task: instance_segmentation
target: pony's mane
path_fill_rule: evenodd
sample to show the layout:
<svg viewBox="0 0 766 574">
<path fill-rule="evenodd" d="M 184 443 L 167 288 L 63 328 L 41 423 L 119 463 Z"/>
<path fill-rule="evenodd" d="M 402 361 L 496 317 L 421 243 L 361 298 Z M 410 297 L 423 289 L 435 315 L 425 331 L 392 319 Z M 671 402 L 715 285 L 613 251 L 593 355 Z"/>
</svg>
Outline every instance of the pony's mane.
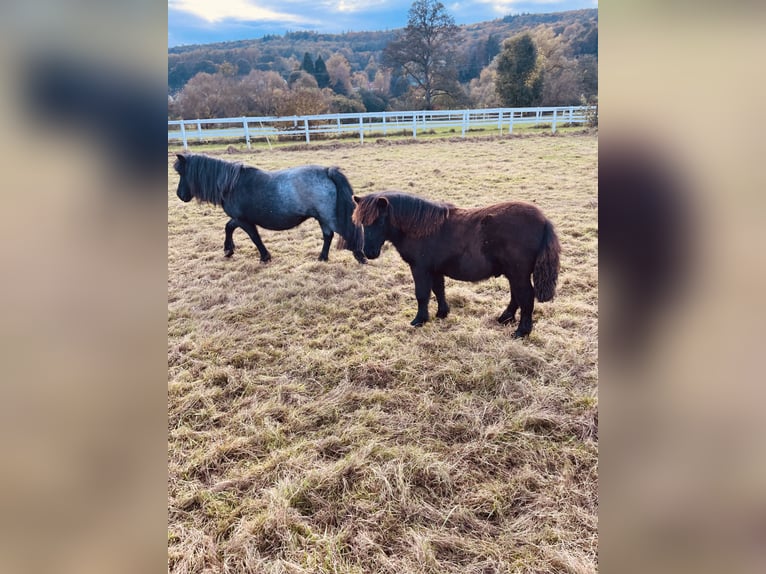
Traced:
<svg viewBox="0 0 766 574">
<path fill-rule="evenodd" d="M 381 192 L 360 198 L 353 216 L 354 222 L 364 225 L 370 225 L 376 220 L 379 214 L 377 201 L 380 197 L 388 200 L 389 206 L 388 212 L 390 224 L 407 235 L 416 238 L 425 237 L 437 231 L 448 217 L 451 209 L 456 207 L 449 203 L 430 201 L 417 196 L 398 192 Z"/>
<path fill-rule="evenodd" d="M 184 156 L 184 174 L 192 195 L 200 201 L 208 202 L 220 207 L 237 184 L 242 170 L 245 166 L 238 162 L 229 162 L 200 154 L 189 154 Z M 178 172 L 181 165 L 181 160 L 176 160 L 174 167 Z"/>
</svg>

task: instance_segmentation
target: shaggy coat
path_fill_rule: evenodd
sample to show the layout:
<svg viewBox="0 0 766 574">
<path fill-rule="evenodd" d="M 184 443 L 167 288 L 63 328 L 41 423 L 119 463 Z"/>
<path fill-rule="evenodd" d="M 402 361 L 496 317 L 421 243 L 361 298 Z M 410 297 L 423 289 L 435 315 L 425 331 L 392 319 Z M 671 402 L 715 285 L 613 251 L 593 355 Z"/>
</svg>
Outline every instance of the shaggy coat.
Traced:
<svg viewBox="0 0 766 574">
<path fill-rule="evenodd" d="M 521 308 L 520 321 L 515 336 L 526 336 L 531 330 L 534 299 L 543 302 L 553 299 L 558 278 L 560 245 L 552 224 L 536 206 L 519 202 L 508 202 L 475 209 L 463 209 L 447 203 L 434 202 L 403 193 L 389 191 L 353 198 L 357 204 L 352 220 L 364 227 L 364 253 L 370 259 L 378 258 L 384 241 L 390 241 L 410 267 L 414 279 L 418 311 L 411 324 L 419 327 L 429 319 L 428 304 L 432 291 L 438 302 L 437 317 L 444 318 L 449 312 L 444 290 L 444 277 L 474 282 L 494 276 L 506 275 L 510 285 L 510 303 L 497 320 L 503 324 L 514 322 L 517 309 Z"/>
<path fill-rule="evenodd" d="M 319 221 L 324 241 L 319 259 L 326 262 L 334 232 L 340 235 L 338 246 L 350 249 L 361 264 L 366 261 L 362 252 L 363 240 L 363 229 L 350 220 L 354 207 L 352 188 L 346 177 L 338 168 L 309 165 L 271 172 L 198 154 L 178 154 L 174 167 L 180 177 L 177 194 L 182 201 L 188 202 L 193 198 L 221 207 L 230 218 L 225 227 L 224 253 L 228 257 L 234 253 L 233 233 L 238 226 L 248 234 L 259 251 L 262 263 L 272 258 L 261 239 L 256 226 L 272 230 L 285 230 L 295 227 L 310 217 Z"/>
</svg>

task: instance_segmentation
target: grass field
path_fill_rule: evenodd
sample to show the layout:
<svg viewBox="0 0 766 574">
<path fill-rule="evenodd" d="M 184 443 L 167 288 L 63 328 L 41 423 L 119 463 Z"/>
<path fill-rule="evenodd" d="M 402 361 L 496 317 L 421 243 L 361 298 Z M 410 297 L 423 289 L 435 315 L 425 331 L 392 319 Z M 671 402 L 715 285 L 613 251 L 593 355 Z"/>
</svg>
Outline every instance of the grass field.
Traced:
<svg viewBox="0 0 766 574">
<path fill-rule="evenodd" d="M 317 262 L 322 234 L 313 219 L 290 231 L 261 233 L 274 259 L 264 266 L 245 232 L 235 231 L 236 252 L 231 260 L 223 257 L 225 213 L 211 205 L 181 203 L 174 194 L 178 180 L 169 155 L 168 214 L 168 567 L 170 572 L 339 573 L 521 573 L 597 571 L 597 135 L 588 133 L 427 141 L 397 145 L 390 142 L 355 144 L 221 156 L 269 169 L 312 163 L 341 166 L 359 195 L 389 187 L 469 207 L 511 199 L 536 202 L 555 224 L 563 247 L 557 298 L 535 307 L 533 333 L 524 341 L 510 338 L 515 326 L 500 327 L 495 320 L 508 303 L 508 282 L 502 277 L 474 284 L 446 280 L 446 294 L 453 311 L 446 320 L 434 319 L 419 330 L 408 326 L 417 308 L 409 269 L 391 246 L 366 266 L 357 265 L 350 252 L 331 250 L 329 263 Z"/>
</svg>

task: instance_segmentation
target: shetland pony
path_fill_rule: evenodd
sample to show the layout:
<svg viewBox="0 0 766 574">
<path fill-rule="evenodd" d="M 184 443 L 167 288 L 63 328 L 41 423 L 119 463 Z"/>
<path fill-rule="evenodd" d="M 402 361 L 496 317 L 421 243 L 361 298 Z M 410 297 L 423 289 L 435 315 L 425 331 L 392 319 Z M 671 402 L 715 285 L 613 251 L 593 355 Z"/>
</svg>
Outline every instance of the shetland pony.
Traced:
<svg viewBox="0 0 766 574">
<path fill-rule="evenodd" d="M 532 315 L 535 298 L 542 303 L 554 298 L 559 268 L 560 245 L 553 225 L 535 205 L 518 202 L 510 202 L 472 209 L 462 209 L 451 204 L 430 201 L 404 193 L 387 191 L 354 198 L 356 207 L 351 220 L 364 227 L 364 253 L 369 260 L 377 258 L 385 241 L 390 241 L 410 267 L 414 281 L 418 310 L 410 325 L 421 326 L 429 319 L 428 305 L 431 291 L 436 296 L 438 306 L 436 316 L 445 319 L 450 309 L 445 297 L 445 277 L 474 282 L 503 275 L 508 279 L 510 286 L 510 303 L 497 320 L 501 325 L 514 322 L 517 309 L 521 308 L 519 324 L 513 336 L 520 337 L 528 335 L 532 328 Z"/>
<path fill-rule="evenodd" d="M 363 229 L 350 220 L 354 207 L 352 188 L 346 177 L 338 168 L 309 165 L 271 172 L 198 154 L 178 154 L 174 167 L 180 178 L 177 194 L 182 201 L 188 202 L 193 198 L 221 207 L 230 218 L 225 227 L 224 253 L 229 258 L 234 252 L 233 232 L 239 227 L 247 233 L 259 251 L 262 263 L 268 262 L 272 258 L 261 239 L 256 226 L 272 230 L 285 230 L 295 227 L 310 217 L 319 221 L 324 241 L 319 260 L 327 261 L 334 233 L 341 235 L 337 246 L 351 250 L 359 263 L 367 262 L 362 251 Z"/>
</svg>

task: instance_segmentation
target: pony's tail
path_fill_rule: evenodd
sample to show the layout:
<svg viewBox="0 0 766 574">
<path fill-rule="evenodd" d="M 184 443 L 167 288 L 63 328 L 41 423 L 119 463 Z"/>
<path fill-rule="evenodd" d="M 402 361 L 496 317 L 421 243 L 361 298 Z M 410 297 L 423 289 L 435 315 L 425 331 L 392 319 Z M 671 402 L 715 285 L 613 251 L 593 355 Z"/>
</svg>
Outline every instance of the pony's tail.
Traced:
<svg viewBox="0 0 766 574">
<path fill-rule="evenodd" d="M 559 257 L 561 248 L 558 238 L 551 222 L 546 220 L 541 247 L 536 259 L 533 271 L 534 289 L 535 296 L 539 302 L 544 302 L 552 300 L 555 294 L 556 286 L 559 270 Z"/>
<path fill-rule="evenodd" d="M 364 243 L 363 226 L 352 223 L 352 215 L 356 204 L 353 202 L 353 190 L 346 176 L 336 167 L 331 167 L 327 169 L 328 176 L 334 183 L 336 187 L 336 216 L 339 238 L 336 244 L 338 249 L 346 249 L 356 252 L 362 251 Z"/>
</svg>

